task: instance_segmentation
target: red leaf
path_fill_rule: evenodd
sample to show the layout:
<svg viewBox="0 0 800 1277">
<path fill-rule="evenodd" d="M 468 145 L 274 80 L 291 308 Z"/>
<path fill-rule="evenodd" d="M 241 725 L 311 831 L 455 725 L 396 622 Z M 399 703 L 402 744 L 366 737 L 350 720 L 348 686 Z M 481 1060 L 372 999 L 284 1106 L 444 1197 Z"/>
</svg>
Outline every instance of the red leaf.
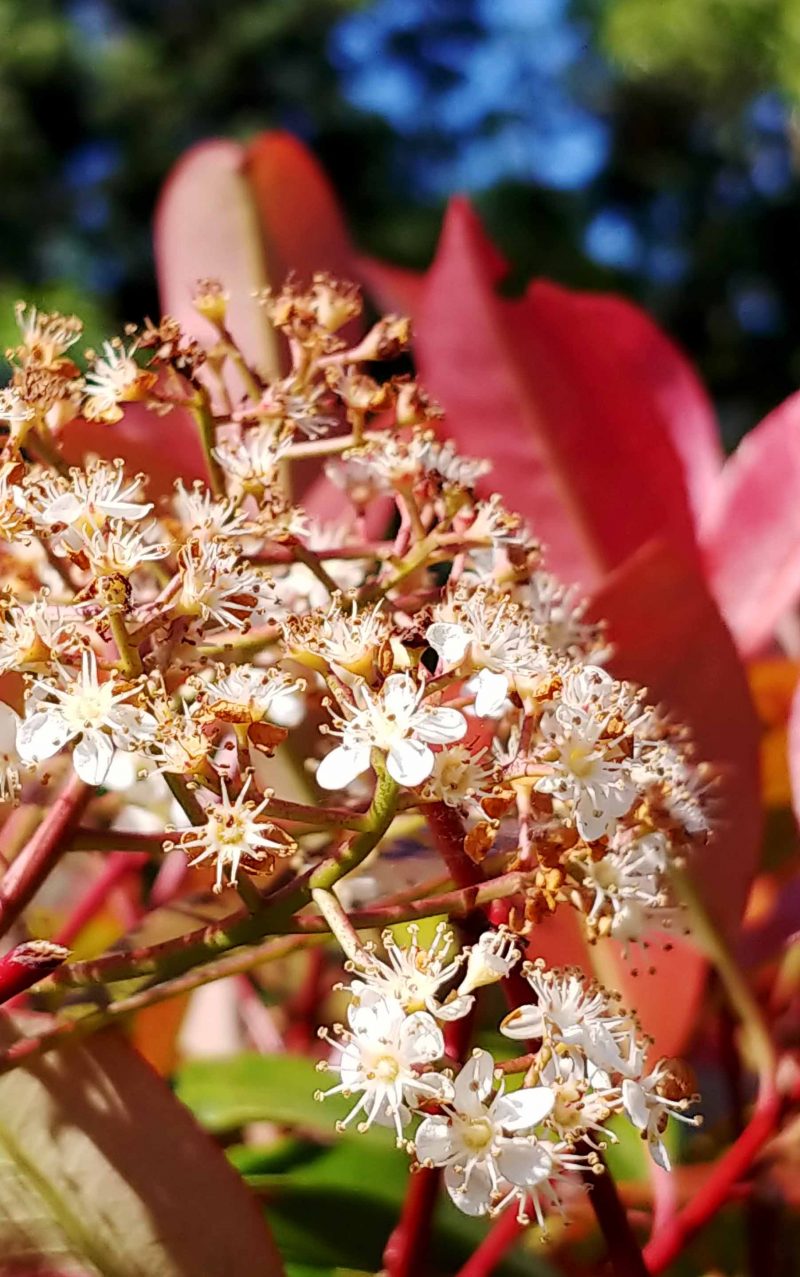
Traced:
<svg viewBox="0 0 800 1277">
<path fill-rule="evenodd" d="M 800 598 L 800 393 L 796 393 L 768 415 L 741 443 L 726 465 L 701 526 L 701 537 L 715 596 L 742 652 L 751 654 L 768 642 L 778 621 Z"/>
<path fill-rule="evenodd" d="M 176 317 L 187 332 L 207 341 L 214 334 L 208 323 L 197 314 L 191 301 L 195 284 L 199 278 L 219 279 L 230 294 L 229 325 L 246 357 L 256 367 L 268 374 L 277 370 L 277 347 L 263 311 L 252 293 L 268 284 L 261 232 L 252 193 L 244 171 L 246 150 L 233 141 L 213 140 L 192 147 L 175 166 L 162 191 L 155 217 L 155 252 L 162 309 Z"/>
<path fill-rule="evenodd" d="M 528 949 L 529 958 L 543 957 L 549 966 L 579 966 L 589 975 L 596 974 L 606 986 L 619 992 L 626 1007 L 638 1013 L 644 1031 L 654 1039 L 650 1054 L 652 1062 L 660 1057 L 678 1054 L 685 1048 L 692 1034 L 708 968 L 707 961 L 699 951 L 685 941 L 676 939 L 669 950 L 664 948 L 664 938 L 656 937 L 646 950 L 634 945 L 626 958 L 617 943 L 607 940 L 600 941 L 590 949 L 586 943 L 578 915 L 563 906 L 554 916 L 535 928 Z M 681 998 L 675 998 L 675 988 L 681 988 Z"/>
<path fill-rule="evenodd" d="M 666 406 L 683 395 L 677 389 L 667 390 L 672 350 L 642 314 L 618 301 L 570 293 L 551 284 L 536 283 L 521 301 L 502 301 L 493 292 L 500 264 L 469 206 L 461 200 L 452 202 L 417 322 L 417 352 L 423 379 L 448 413 L 447 429 L 465 452 L 490 455 L 494 468 L 489 484 L 529 519 L 549 549 L 550 564 L 564 577 L 595 585 L 605 569 L 616 566 L 652 536 L 662 533 L 689 552 L 694 544 L 693 523 L 679 455 L 668 434 Z M 677 360 L 682 385 L 693 384 L 682 360 Z M 658 392 L 650 382 L 654 366 L 660 375 Z"/>
<path fill-rule="evenodd" d="M 93 453 L 105 457 L 122 457 L 129 475 L 144 472 L 148 477 L 147 493 L 152 499 L 169 494 L 176 479 L 181 477 L 188 483 L 197 478 L 207 478 L 196 426 L 188 413 L 176 410 L 162 417 L 139 404 L 126 405 L 123 420 L 111 426 L 82 420 L 71 423 L 63 432 L 62 443 L 65 459 L 73 464 L 82 464 L 86 455 Z"/>
<path fill-rule="evenodd" d="M 396 313 L 415 318 L 421 306 L 425 292 L 426 278 L 423 273 L 401 268 L 369 257 L 359 256 L 357 260 L 358 276 L 374 300 L 378 309 L 384 313 Z"/>
<path fill-rule="evenodd" d="M 608 617 L 615 654 L 613 670 L 646 686 L 654 703 L 664 705 L 676 720 L 689 726 L 699 758 L 719 767 L 719 782 L 713 793 L 713 833 L 708 846 L 698 853 L 692 870 L 711 914 L 728 935 L 737 934 L 748 889 L 757 864 L 762 824 L 758 777 L 758 726 L 743 668 L 728 631 L 694 565 L 662 542 L 645 547 L 609 578 L 593 602 L 595 615 Z"/>
<path fill-rule="evenodd" d="M 285 132 L 274 131 L 261 133 L 246 149 L 244 168 L 256 209 L 271 283 L 278 287 L 293 272 L 305 281 L 316 271 L 326 271 L 343 280 L 355 280 L 357 272 L 354 254 L 337 198 L 324 172 L 310 151 L 297 139 Z"/>
</svg>

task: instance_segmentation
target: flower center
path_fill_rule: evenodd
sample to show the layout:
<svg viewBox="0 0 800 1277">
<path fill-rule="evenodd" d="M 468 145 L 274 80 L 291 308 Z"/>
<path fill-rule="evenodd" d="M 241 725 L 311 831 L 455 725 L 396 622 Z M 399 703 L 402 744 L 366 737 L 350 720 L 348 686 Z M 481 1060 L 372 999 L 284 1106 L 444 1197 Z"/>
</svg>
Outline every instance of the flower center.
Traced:
<svg viewBox="0 0 800 1277">
<path fill-rule="evenodd" d="M 476 1118 L 466 1122 L 461 1134 L 462 1141 L 466 1148 L 473 1152 L 478 1153 L 484 1151 L 492 1141 L 494 1132 L 492 1123 L 487 1118 Z"/>
<path fill-rule="evenodd" d="M 565 762 L 570 771 L 578 778 L 586 778 L 594 771 L 596 761 L 593 755 L 593 747 L 581 742 L 570 744 L 566 755 Z"/>
<path fill-rule="evenodd" d="M 103 724 L 111 707 L 113 693 L 102 686 L 73 693 L 62 702 L 62 711 L 65 719 L 77 731 L 87 725 L 98 726 Z"/>
<path fill-rule="evenodd" d="M 373 1072 L 376 1080 L 381 1083 L 388 1084 L 395 1082 L 400 1071 L 400 1067 L 398 1061 L 393 1056 L 382 1056 L 377 1059 L 375 1063 Z"/>
</svg>

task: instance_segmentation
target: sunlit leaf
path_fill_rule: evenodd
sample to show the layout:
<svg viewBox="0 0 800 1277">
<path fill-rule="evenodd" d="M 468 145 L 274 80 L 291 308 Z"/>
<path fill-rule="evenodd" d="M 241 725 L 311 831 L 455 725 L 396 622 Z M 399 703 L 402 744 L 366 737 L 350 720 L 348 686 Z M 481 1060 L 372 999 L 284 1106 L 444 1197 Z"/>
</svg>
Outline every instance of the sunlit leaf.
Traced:
<svg viewBox="0 0 800 1277">
<path fill-rule="evenodd" d="M 219 1150 L 200 1129 L 160 1079 L 119 1034 L 107 1033 L 0 1078 L 0 1272 L 11 1274 L 41 1258 L 71 1277 L 208 1277 L 229 1277 L 232 1272 L 278 1274 L 282 1271 L 274 1246 L 249 1192 Z"/>
<path fill-rule="evenodd" d="M 688 373 L 676 351 L 667 358 L 666 343 L 643 314 L 622 302 L 569 292 L 546 282 L 535 283 L 520 301 L 499 299 L 494 289 L 502 267 L 468 204 L 457 199 L 451 205 L 417 319 L 416 351 L 424 382 L 446 410 L 448 431 L 466 454 L 489 455 L 494 469 L 486 483 L 528 519 L 547 547 L 550 565 L 566 579 L 595 585 L 604 571 L 621 563 L 651 537 L 661 533 L 690 553 L 694 546 L 693 522 L 680 454 L 669 435 L 671 368 L 676 364 L 685 383 Z M 476 377 L 465 378 L 465 368 L 480 370 Z"/>
</svg>

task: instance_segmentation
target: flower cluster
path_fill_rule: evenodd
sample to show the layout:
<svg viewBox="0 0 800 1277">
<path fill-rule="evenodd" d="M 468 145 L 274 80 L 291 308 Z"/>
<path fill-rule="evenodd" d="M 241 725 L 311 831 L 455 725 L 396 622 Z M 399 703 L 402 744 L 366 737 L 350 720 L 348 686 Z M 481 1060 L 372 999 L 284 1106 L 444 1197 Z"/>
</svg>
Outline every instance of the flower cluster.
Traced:
<svg viewBox="0 0 800 1277">
<path fill-rule="evenodd" d="M 364 1131 L 376 1123 L 394 1128 L 399 1147 L 405 1147 L 419 1165 L 443 1168 L 446 1188 L 457 1207 L 469 1215 L 497 1214 L 513 1203 L 523 1223 L 531 1206 L 541 1227 L 548 1212 L 563 1210 L 562 1193 L 578 1180 L 574 1172 L 602 1173 L 601 1151 L 618 1137 L 607 1123 L 622 1114 L 645 1139 L 655 1161 L 666 1170 L 671 1165 L 664 1140 L 669 1116 L 693 1125 L 699 1120 L 686 1111 L 696 1100 L 688 1070 L 678 1062 L 664 1060 L 648 1071 L 645 1041 L 634 1020 L 609 993 L 573 970 L 549 971 L 539 962 L 524 967 L 536 1001 L 508 1014 L 499 1027 L 510 1039 L 522 1039 L 534 1049 L 499 1068 L 489 1051 L 476 1049 L 455 1077 L 445 1063 L 445 1042 L 441 1023 L 470 1015 L 476 988 L 505 978 L 520 956 L 511 938 L 502 932 L 487 930 L 476 944 L 448 962 L 453 936 L 440 926 L 429 949 L 421 948 L 415 934 L 408 948 L 399 947 L 390 932 L 384 938 L 389 962 L 381 962 L 369 949 L 348 966 L 357 973 L 346 990 L 350 998 L 346 1026 L 321 1031 L 333 1054 L 318 1067 L 338 1074 L 339 1081 L 317 1097 L 343 1095 L 355 1101 L 341 1127 L 359 1118 L 358 1129 Z"/>
<path fill-rule="evenodd" d="M 502 1030 L 530 1047 L 521 1089 L 500 1081 L 486 1051 L 469 1056 L 455 1079 L 444 1065 L 444 1032 L 473 1013 L 482 986 L 506 978 L 540 921 L 559 908 L 576 910 L 591 943 L 611 936 L 629 945 L 681 924 L 672 871 L 701 848 L 709 833 L 710 768 L 696 763 L 686 731 L 649 705 L 642 690 L 608 673 L 606 635 L 573 588 L 556 581 L 522 519 L 485 491 L 487 462 L 463 457 L 440 434 L 440 413 L 415 380 L 380 366 L 409 351 L 409 324 L 388 316 L 364 332 L 356 290 L 321 275 L 259 299 L 283 356 L 282 373 L 271 376 L 249 362 L 228 326 L 227 297 L 220 283 L 201 281 L 195 301 L 210 338 L 202 344 L 169 318 L 127 332 L 79 361 L 80 321 L 23 307 L 0 413 L 0 674 L 0 799 L 39 802 L 42 786 L 84 781 L 79 846 L 108 846 L 109 830 L 157 831 L 156 850 L 182 849 L 197 890 L 239 890 L 254 918 L 249 935 L 325 924 L 347 950 L 352 977 L 347 1027 L 332 1035 L 339 1092 L 358 1097 L 347 1121 L 388 1122 L 421 1164 L 443 1166 L 448 1190 L 463 1210 L 477 1214 L 531 1201 L 538 1219 L 560 1201 L 563 1177 L 595 1166 L 612 1117 L 625 1113 L 663 1165 L 665 1117 L 682 1116 L 690 1095 L 677 1065 L 646 1066 L 644 1040 L 632 1017 L 578 973 L 527 969 L 535 1000 L 508 1015 Z M 358 919 L 343 907 L 357 899 L 393 921 L 409 899 L 396 892 L 434 877 L 436 889 L 452 890 L 454 859 L 478 883 L 491 885 L 506 926 L 460 952 L 449 925 L 426 947 L 385 936 L 385 960 L 354 941 Z M 198 430 L 207 472 L 205 482 L 133 473 L 113 452 L 133 400 L 151 410 L 155 431 L 174 417 Z M 107 425 L 108 456 L 75 458 L 71 435 L 79 418 Z M 309 465 L 316 465 L 315 490 L 327 480 L 336 522 L 314 520 L 301 501 Z M 427 831 L 447 827 L 446 876 L 432 861 L 441 844 Z M 437 916 L 421 887 L 409 916 Z M 472 936 L 486 923 L 464 897 Z M 411 854 L 418 869 L 403 880 L 402 856 Z M 222 940 L 239 943 L 236 919 Z"/>
</svg>

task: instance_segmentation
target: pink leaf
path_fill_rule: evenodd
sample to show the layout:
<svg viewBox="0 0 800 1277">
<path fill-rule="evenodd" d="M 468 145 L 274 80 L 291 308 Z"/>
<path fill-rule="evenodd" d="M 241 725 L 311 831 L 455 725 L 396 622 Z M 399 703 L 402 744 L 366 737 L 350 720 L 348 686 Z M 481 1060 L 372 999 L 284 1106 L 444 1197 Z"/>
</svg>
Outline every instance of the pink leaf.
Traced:
<svg viewBox="0 0 800 1277">
<path fill-rule="evenodd" d="M 493 290 L 501 266 L 467 203 L 453 201 L 417 320 L 417 353 L 424 381 L 448 413 L 447 428 L 464 451 L 491 456 L 494 468 L 490 481 L 513 507 L 525 514 L 549 548 L 551 565 L 565 578 L 596 585 L 605 569 L 616 566 L 653 535 L 664 534 L 689 551 L 695 541 L 681 462 L 665 425 L 667 343 L 660 347 L 657 362 L 651 355 L 657 343 L 645 319 L 646 341 L 642 344 L 631 317 L 638 313 L 622 304 L 571 293 L 548 283 L 535 284 L 521 301 L 502 301 Z M 660 390 L 655 394 L 649 380 L 653 364 L 659 364 Z"/>
<path fill-rule="evenodd" d="M 233 141 L 216 140 L 202 143 L 189 150 L 174 168 L 163 189 L 155 218 L 155 250 L 162 309 L 176 317 L 187 332 L 207 341 L 214 334 L 208 323 L 197 314 L 191 302 L 195 284 L 200 277 L 218 279 L 230 293 L 229 325 L 247 359 L 266 374 L 277 370 L 277 346 L 254 292 L 269 284 L 256 208 L 244 168 L 246 151 Z"/>
<path fill-rule="evenodd" d="M 646 547 L 611 576 L 593 602 L 595 615 L 608 617 L 615 652 L 613 671 L 647 686 L 653 703 L 665 705 L 675 720 L 689 726 L 699 759 L 714 764 L 719 772 L 718 784 L 711 792 L 713 831 L 708 846 L 697 853 L 692 869 L 713 919 L 732 937 L 738 931 L 750 882 L 757 866 L 762 826 L 758 777 L 758 726 L 743 668 L 729 633 L 693 563 L 661 542 Z"/>
<path fill-rule="evenodd" d="M 755 652 L 770 639 L 776 624 L 800 597 L 800 393 L 796 393 L 773 411 L 745 437 L 725 467 L 701 527 L 701 537 L 714 594 L 740 648 L 746 655 Z"/>
</svg>

